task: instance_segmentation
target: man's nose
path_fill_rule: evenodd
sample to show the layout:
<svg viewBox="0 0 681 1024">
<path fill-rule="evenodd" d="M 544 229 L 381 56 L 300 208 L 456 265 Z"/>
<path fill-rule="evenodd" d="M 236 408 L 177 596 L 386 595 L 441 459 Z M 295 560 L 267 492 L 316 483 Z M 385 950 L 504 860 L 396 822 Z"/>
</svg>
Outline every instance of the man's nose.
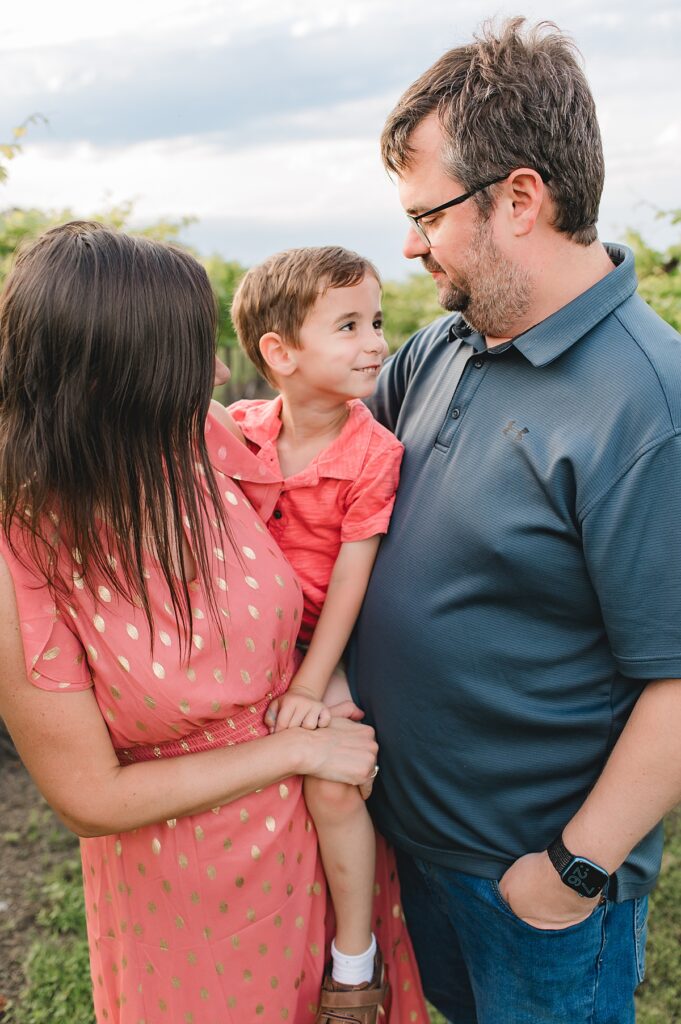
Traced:
<svg viewBox="0 0 681 1024">
<path fill-rule="evenodd" d="M 408 259 L 413 259 L 422 257 L 430 252 L 430 247 L 424 241 L 412 225 L 409 225 L 403 246 L 403 255 Z"/>
</svg>

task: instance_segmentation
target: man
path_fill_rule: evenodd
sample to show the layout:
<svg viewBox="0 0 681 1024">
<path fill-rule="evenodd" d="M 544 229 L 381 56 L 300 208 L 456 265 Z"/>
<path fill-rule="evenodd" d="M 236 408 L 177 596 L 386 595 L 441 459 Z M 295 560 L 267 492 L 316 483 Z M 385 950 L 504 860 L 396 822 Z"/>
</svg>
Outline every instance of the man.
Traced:
<svg viewBox="0 0 681 1024">
<path fill-rule="evenodd" d="M 419 332 L 389 362 L 382 375 L 373 411 L 406 444 L 403 471 L 390 532 L 380 550 L 348 665 L 354 694 L 379 734 L 381 769 L 371 806 L 378 826 L 397 847 L 404 904 L 428 997 L 455 1024 L 626 1024 L 634 1020 L 633 992 L 643 973 L 647 897 L 659 868 L 662 839 L 658 822 L 681 795 L 681 574 L 675 562 L 681 549 L 681 346 L 678 336 L 637 297 L 632 253 L 620 246 L 602 246 L 595 229 L 603 178 L 602 148 L 591 94 L 571 43 L 552 24 L 530 28 L 517 18 L 446 54 L 408 89 L 388 118 L 382 139 L 383 162 L 397 177 L 400 199 L 410 221 L 404 252 L 431 272 L 448 316 Z"/>
</svg>

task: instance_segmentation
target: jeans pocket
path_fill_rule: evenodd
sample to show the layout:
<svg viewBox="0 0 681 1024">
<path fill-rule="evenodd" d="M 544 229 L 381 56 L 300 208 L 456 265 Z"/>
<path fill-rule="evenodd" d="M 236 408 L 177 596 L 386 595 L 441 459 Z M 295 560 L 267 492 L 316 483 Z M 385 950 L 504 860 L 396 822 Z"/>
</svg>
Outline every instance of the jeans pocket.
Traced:
<svg viewBox="0 0 681 1024">
<path fill-rule="evenodd" d="M 490 885 L 497 904 L 505 914 L 524 928 L 536 933 L 557 936 L 583 927 L 592 921 L 597 915 L 601 916 L 604 909 L 604 902 L 598 902 L 589 915 L 577 923 L 558 929 L 542 929 L 529 924 L 517 915 L 504 898 L 501 892 L 498 881 L 491 880 Z"/>
<path fill-rule="evenodd" d="M 645 957 L 647 934 L 648 896 L 634 899 L 634 920 L 637 979 L 639 984 L 644 980 L 645 974 Z"/>
</svg>

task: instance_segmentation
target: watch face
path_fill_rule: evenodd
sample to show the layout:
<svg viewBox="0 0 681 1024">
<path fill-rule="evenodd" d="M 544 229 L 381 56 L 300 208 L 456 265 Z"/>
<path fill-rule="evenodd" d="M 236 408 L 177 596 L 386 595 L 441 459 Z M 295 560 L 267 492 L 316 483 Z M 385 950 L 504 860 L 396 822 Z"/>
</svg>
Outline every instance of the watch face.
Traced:
<svg viewBox="0 0 681 1024">
<path fill-rule="evenodd" d="M 594 897 L 599 894 L 607 882 L 609 877 L 605 871 L 587 859 L 575 857 L 561 875 L 563 882 L 583 897 Z"/>
</svg>

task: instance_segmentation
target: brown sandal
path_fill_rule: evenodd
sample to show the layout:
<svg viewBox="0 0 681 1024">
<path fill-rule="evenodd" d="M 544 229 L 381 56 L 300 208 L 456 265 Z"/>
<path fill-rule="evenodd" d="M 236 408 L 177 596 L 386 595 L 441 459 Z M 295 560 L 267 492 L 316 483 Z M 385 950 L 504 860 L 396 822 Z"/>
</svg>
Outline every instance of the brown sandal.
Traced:
<svg viewBox="0 0 681 1024">
<path fill-rule="evenodd" d="M 374 963 L 374 972 L 372 980 L 358 985 L 344 985 L 333 980 L 330 968 L 326 971 L 322 986 L 319 1009 L 314 1024 L 376 1024 L 387 1019 L 390 1007 L 390 987 L 380 951 L 377 950 Z"/>
</svg>

